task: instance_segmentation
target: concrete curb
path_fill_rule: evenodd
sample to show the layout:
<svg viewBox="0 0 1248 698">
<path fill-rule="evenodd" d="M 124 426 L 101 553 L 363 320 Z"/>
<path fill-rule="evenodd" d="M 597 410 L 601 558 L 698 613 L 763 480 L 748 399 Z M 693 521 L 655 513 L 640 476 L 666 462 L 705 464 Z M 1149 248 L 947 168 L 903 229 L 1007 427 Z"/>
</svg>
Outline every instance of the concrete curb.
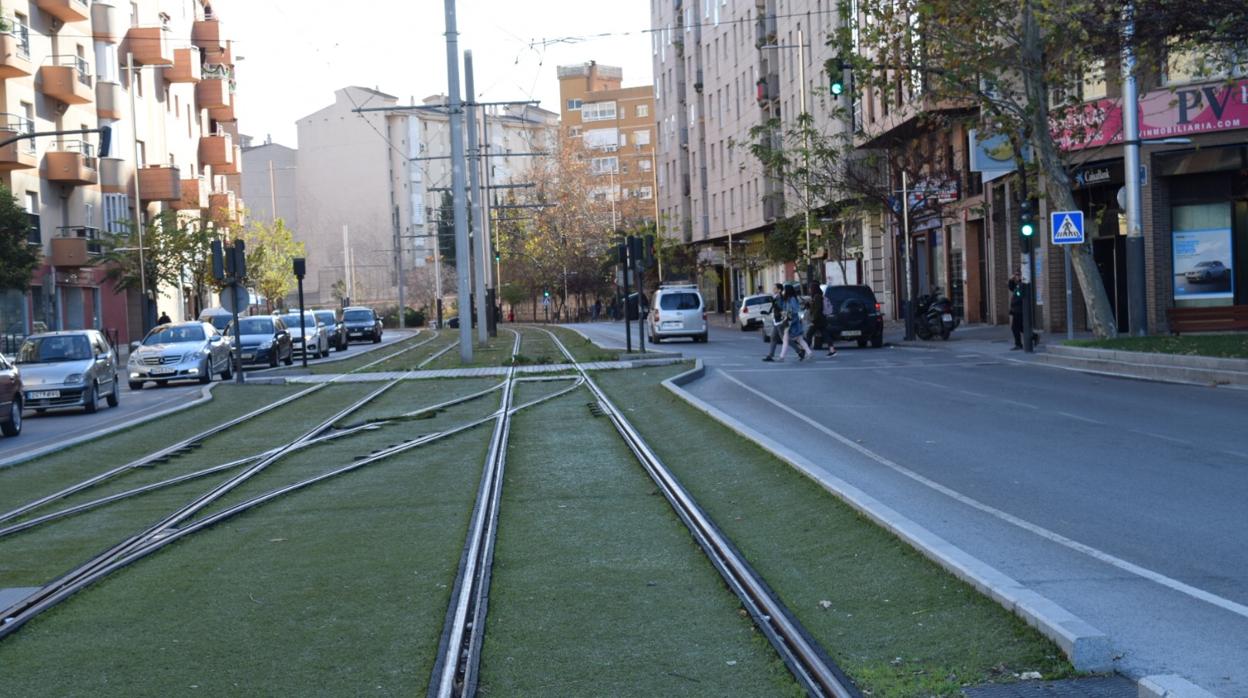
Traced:
<svg viewBox="0 0 1248 698">
<path fill-rule="evenodd" d="M 1058 645 L 1078 671 L 1112 672 L 1114 654 L 1109 637 L 1062 607 L 974 557 L 843 480 L 822 472 L 809 460 L 686 391 L 683 386 L 705 376 L 705 365 L 698 359 L 694 368 L 664 381 L 664 387 L 687 403 L 786 462 L 866 517 L 904 541 L 949 572 L 991 598 L 1022 619 Z"/>
<path fill-rule="evenodd" d="M 1143 677 L 1137 682 L 1139 698 L 1215 698 L 1215 695 L 1178 675 L 1153 675 Z"/>
<path fill-rule="evenodd" d="M 605 350 L 625 352 L 626 348 L 621 346 L 617 347 L 610 347 L 600 344 L 573 325 L 561 325 L 556 326 L 574 332 L 593 345 Z M 682 352 L 663 352 L 647 349 L 645 355 L 654 354 L 657 358 L 670 357 L 675 357 L 679 358 L 684 356 Z"/>
<path fill-rule="evenodd" d="M 187 403 L 174 406 L 168 409 L 150 414 L 133 421 L 111 427 L 29 452 L 0 462 L 0 469 L 6 468 L 30 461 L 51 453 L 104 437 L 139 426 L 155 419 L 186 410 L 207 402 L 212 399 L 211 392 L 213 388 L 222 383 L 215 381 L 201 387 L 201 394 L 199 398 Z"/>
<path fill-rule="evenodd" d="M 1081 372 L 1116 377 L 1180 384 L 1237 389 L 1248 389 L 1248 370 L 1244 370 L 1239 363 L 1233 364 L 1235 368 L 1212 367 L 1209 357 L 1202 357 L 1205 361 L 1188 363 L 1184 361 L 1168 362 L 1154 355 L 1144 354 L 1141 358 L 1140 353 L 1065 347 L 1053 347 L 1037 355 L 1032 363 Z M 1184 359 L 1198 357 L 1180 357 Z"/>
</svg>

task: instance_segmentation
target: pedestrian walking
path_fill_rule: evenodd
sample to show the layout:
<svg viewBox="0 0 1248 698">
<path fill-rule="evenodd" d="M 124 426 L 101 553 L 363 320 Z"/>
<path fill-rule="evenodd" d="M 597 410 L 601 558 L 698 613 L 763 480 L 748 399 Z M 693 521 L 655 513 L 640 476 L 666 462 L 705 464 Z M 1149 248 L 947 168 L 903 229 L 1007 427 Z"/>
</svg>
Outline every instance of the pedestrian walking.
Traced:
<svg viewBox="0 0 1248 698">
<path fill-rule="evenodd" d="M 596 299 L 592 307 L 592 321 L 597 322 L 601 316 L 602 310 L 602 304 L 600 299 Z"/>
<path fill-rule="evenodd" d="M 769 354 L 762 361 L 769 362 L 773 362 L 776 349 L 782 342 L 783 297 L 783 284 L 777 283 L 774 287 L 773 293 L 771 299 L 771 312 L 773 320 L 770 338 Z"/>
<path fill-rule="evenodd" d="M 810 346 L 814 347 L 818 346 L 817 336 L 826 341 L 824 332 L 823 293 L 817 281 L 811 281 L 810 286 L 810 298 L 807 316 L 808 321 L 805 339 Z"/>
<path fill-rule="evenodd" d="M 162 311 L 160 316 L 157 319 L 157 324 L 160 325 L 169 324 L 172 322 L 171 318 L 167 314 L 167 312 Z"/>
<path fill-rule="evenodd" d="M 784 290 L 784 299 L 783 303 L 784 313 L 784 322 L 787 326 L 782 338 L 782 346 L 777 361 L 784 361 L 790 342 L 796 342 L 796 350 L 799 357 L 799 361 L 803 361 L 812 351 L 804 338 L 804 328 L 801 316 L 801 303 L 795 286 L 787 286 Z"/>
<path fill-rule="evenodd" d="M 823 338 L 827 345 L 827 357 L 836 357 L 837 351 L 834 345 L 835 332 L 833 327 L 836 314 L 836 308 L 834 303 L 830 294 L 824 293 L 822 297 L 823 323 Z"/>
<path fill-rule="evenodd" d="M 1021 276 L 1021 269 L 1016 269 L 1008 282 L 1008 287 L 1010 294 L 1010 301 L 1009 310 L 1011 317 L 1011 329 L 1014 341 L 1011 351 L 1024 349 L 1022 339 L 1024 328 L 1023 314 L 1024 292 Z M 1039 341 L 1038 335 L 1033 331 L 1032 336 L 1033 345 Z"/>
</svg>

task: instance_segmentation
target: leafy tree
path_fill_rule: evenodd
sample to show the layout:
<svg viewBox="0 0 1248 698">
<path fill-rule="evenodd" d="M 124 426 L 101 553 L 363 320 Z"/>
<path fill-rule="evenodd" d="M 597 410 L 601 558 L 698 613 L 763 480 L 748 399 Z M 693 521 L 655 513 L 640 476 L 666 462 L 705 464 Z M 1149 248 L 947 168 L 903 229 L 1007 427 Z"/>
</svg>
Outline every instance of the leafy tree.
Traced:
<svg viewBox="0 0 1248 698">
<path fill-rule="evenodd" d="M 441 263 L 454 267 L 456 263 L 455 248 L 454 209 L 452 194 L 444 191 L 438 211 L 438 217 L 436 226 L 437 240 Z"/>
<path fill-rule="evenodd" d="M 0 184 L 0 289 L 11 289 L 24 290 L 28 288 L 35 269 L 39 262 L 39 251 L 31 246 L 27 241 L 30 227 L 28 216 L 7 186 Z"/>
<path fill-rule="evenodd" d="M 1248 6 L 1241 1 L 1219 0 L 1197 3 L 1166 0 L 1018 0 L 1011 2 L 985 0 L 841 0 L 840 16 L 850 18 L 834 38 L 840 56 L 852 65 L 856 87 L 890 101 L 896 110 L 909 110 L 916 115 L 945 113 L 956 107 L 972 111 L 982 133 L 1007 135 L 1013 147 L 1018 172 L 1026 179 L 1027 188 L 1046 199 L 1052 211 L 1078 208 L 1071 189 L 1072 154 L 1058 146 L 1063 116 L 1080 116 L 1078 128 L 1092 133 L 1101 127 L 1097 115 L 1077 105 L 1084 76 L 1103 70 L 1108 75 L 1118 68 L 1126 10 L 1132 9 L 1141 78 L 1155 73 L 1167 53 L 1197 46 L 1208 56 L 1231 56 L 1230 48 L 1243 43 L 1248 29 Z M 1101 338 L 1117 334 L 1112 309 L 1088 245 L 1071 246 L 1072 259 L 1094 333 Z M 1028 148 L 1034 153 L 1034 163 L 1023 160 Z M 851 17 L 851 7 L 856 7 L 860 16 Z"/>
<path fill-rule="evenodd" d="M 297 281 L 293 271 L 292 259 L 304 255 L 304 243 L 295 241 L 292 230 L 288 228 L 282 218 L 277 218 L 271 225 L 260 221 L 253 221 L 244 236 L 247 246 L 247 278 L 260 295 L 268 300 L 271 305 L 282 306 L 286 296 L 295 290 Z"/>
<path fill-rule="evenodd" d="M 121 221 L 121 232 L 103 234 L 101 242 L 102 253 L 95 263 L 107 267 L 106 276 L 113 284 L 116 291 L 139 290 L 145 279 L 148 295 L 153 298 L 156 290 L 163 286 L 181 287 L 187 279 L 188 267 L 197 276 L 210 263 L 209 250 L 210 235 L 202 230 L 198 221 L 178 217 L 177 211 L 166 211 L 150 219 L 142 228 L 142 237 L 133 221 Z M 140 280 L 139 263 L 140 240 L 145 264 L 144 279 Z"/>
</svg>

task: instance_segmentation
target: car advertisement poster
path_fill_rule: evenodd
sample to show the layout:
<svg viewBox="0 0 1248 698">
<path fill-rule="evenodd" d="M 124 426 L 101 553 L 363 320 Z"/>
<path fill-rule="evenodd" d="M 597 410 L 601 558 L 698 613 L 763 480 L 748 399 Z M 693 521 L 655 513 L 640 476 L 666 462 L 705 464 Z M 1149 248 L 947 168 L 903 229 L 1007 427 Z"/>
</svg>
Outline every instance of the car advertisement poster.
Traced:
<svg viewBox="0 0 1248 698">
<path fill-rule="evenodd" d="M 1199 230 L 1175 230 L 1173 236 L 1174 297 L 1176 301 L 1202 299 L 1225 299 L 1230 303 L 1234 297 L 1232 259 L 1232 232 L 1229 227 Z"/>
</svg>

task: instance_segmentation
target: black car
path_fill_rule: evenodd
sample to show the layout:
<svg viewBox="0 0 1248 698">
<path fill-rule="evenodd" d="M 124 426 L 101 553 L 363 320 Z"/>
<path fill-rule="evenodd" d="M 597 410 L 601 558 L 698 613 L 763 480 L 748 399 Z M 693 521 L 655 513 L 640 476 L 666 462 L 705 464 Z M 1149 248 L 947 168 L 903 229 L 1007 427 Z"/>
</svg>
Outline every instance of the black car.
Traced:
<svg viewBox="0 0 1248 698">
<path fill-rule="evenodd" d="M 243 363 L 265 364 L 275 368 L 280 361 L 289 366 L 293 364 L 293 350 L 292 339 L 284 323 L 279 316 L 253 316 L 239 319 L 239 329 L 242 349 L 235 347 L 234 352 L 240 356 Z M 225 333 L 232 344 L 234 339 L 234 330 L 232 322 Z"/>
<path fill-rule="evenodd" d="M 313 311 L 319 323 L 324 323 L 326 332 L 329 337 L 330 344 L 339 352 L 348 349 L 349 337 L 346 325 L 337 315 L 336 311 L 329 309 L 321 309 Z"/>
<path fill-rule="evenodd" d="M 371 308 L 363 307 L 348 307 L 343 310 L 343 319 L 348 335 L 348 340 L 370 340 L 375 343 L 381 343 L 383 330 L 381 320 Z"/>
<path fill-rule="evenodd" d="M 871 288 L 863 285 L 829 285 L 824 288 L 824 295 L 830 300 L 835 312 L 825 319 L 826 327 L 837 341 L 856 340 L 859 347 L 866 347 L 869 341 L 872 347 L 879 348 L 883 346 L 883 315 L 881 308 Z"/>
</svg>

